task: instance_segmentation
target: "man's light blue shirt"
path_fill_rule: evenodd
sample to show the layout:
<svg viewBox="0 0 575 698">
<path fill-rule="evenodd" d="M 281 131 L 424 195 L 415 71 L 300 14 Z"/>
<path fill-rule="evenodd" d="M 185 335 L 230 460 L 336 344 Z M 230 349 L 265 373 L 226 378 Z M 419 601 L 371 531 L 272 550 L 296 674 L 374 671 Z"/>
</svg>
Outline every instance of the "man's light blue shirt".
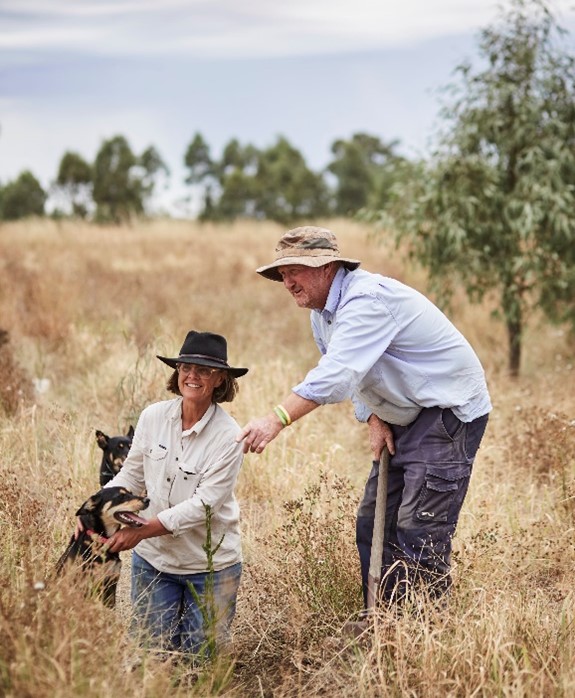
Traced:
<svg viewBox="0 0 575 698">
<path fill-rule="evenodd" d="M 293 390 L 297 395 L 320 404 L 337 403 L 349 398 L 353 401 L 357 418 L 365 422 L 372 412 L 389 424 L 409 425 L 423 408 L 434 407 L 450 408 L 461 421 L 468 422 L 488 413 L 492 408 L 483 369 L 474 351 L 468 342 L 443 313 L 424 295 L 394 279 L 360 270 L 350 271 L 340 267 L 333 281 L 324 309 L 310 312 L 313 335 L 322 356 L 319 362 Z"/>
</svg>

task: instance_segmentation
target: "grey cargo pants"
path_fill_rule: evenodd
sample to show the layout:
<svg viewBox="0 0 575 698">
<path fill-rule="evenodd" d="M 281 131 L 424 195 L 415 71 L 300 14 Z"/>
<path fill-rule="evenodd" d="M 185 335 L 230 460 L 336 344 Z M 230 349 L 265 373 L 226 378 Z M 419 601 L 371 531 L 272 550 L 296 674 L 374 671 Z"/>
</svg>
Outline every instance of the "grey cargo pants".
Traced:
<svg viewBox="0 0 575 698">
<path fill-rule="evenodd" d="M 450 569 L 452 540 L 467 491 L 474 459 L 489 419 L 487 415 L 468 423 L 461 422 L 450 409 L 425 408 L 413 423 L 405 427 L 391 425 L 395 442 L 396 454 L 390 459 L 382 573 L 381 599 L 385 602 L 401 601 L 409 590 L 423 584 L 432 597 L 439 597 L 448 591 L 451 585 Z M 358 512 L 356 526 L 356 539 L 360 560 L 365 604 L 367 596 L 367 585 L 373 529 L 378 470 L 378 463 L 374 462 Z"/>
</svg>

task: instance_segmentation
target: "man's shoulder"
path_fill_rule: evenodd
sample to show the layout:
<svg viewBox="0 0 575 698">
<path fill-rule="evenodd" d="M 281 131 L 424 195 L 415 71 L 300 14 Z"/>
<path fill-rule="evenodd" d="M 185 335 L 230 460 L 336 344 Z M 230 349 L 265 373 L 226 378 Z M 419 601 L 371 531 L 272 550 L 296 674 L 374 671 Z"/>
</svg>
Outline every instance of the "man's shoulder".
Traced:
<svg viewBox="0 0 575 698">
<path fill-rule="evenodd" d="M 348 272 L 343 281 L 342 288 L 342 293 L 346 292 L 359 293 L 371 293 L 375 292 L 390 293 L 394 293 L 401 292 L 405 294 L 421 295 L 417 290 L 397 279 L 377 272 L 371 272 L 360 269 Z"/>
<path fill-rule="evenodd" d="M 378 273 L 370 272 L 360 269 L 348 272 L 343 280 L 342 287 L 342 296 L 372 294 L 387 285 L 390 286 L 395 286 L 395 280 L 384 276 Z"/>
</svg>

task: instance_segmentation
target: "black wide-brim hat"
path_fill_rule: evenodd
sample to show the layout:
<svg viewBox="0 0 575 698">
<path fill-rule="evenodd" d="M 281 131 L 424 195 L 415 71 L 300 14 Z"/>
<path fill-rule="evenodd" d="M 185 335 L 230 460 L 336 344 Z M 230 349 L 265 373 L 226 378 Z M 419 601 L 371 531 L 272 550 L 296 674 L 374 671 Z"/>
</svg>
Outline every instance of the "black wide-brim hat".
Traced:
<svg viewBox="0 0 575 698">
<path fill-rule="evenodd" d="M 175 369 L 178 363 L 194 364 L 227 370 L 233 377 L 241 377 L 248 372 L 248 368 L 237 368 L 229 366 L 227 359 L 227 341 L 222 335 L 206 332 L 199 332 L 192 330 L 188 332 L 178 357 L 170 358 L 157 355 L 158 359 Z"/>
</svg>

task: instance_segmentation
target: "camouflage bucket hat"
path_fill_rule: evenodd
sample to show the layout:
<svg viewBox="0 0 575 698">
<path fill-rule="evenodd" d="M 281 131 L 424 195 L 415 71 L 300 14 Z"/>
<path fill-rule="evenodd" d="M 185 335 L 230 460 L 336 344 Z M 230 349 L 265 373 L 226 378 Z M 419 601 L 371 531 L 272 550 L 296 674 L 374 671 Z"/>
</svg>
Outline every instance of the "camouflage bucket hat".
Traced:
<svg viewBox="0 0 575 698">
<path fill-rule="evenodd" d="M 341 257 L 335 235 L 329 229 L 313 226 L 304 226 L 287 231 L 280 239 L 275 249 L 276 257 L 273 263 L 260 267 L 255 271 L 268 279 L 281 282 L 281 277 L 277 267 L 289 265 L 302 265 L 310 267 L 320 267 L 335 261 L 342 262 L 343 266 L 351 270 L 358 268 L 361 262 L 357 260 Z"/>
</svg>

